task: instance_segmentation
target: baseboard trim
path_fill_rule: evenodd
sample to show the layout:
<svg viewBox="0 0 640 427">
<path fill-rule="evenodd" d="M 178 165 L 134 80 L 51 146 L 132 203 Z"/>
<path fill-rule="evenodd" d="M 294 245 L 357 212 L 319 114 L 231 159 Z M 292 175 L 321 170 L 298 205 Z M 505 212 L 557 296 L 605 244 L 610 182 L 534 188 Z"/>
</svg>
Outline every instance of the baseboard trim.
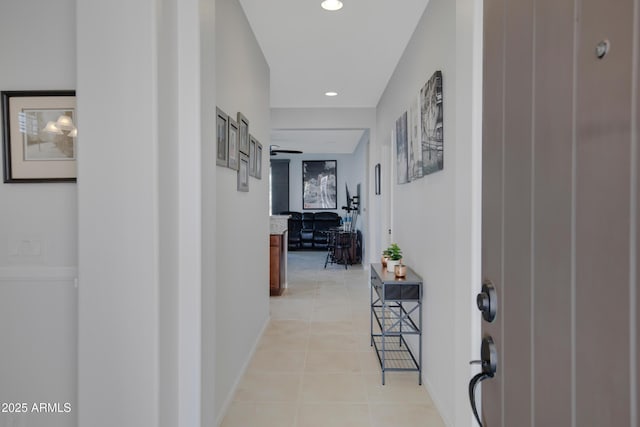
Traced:
<svg viewBox="0 0 640 427">
<path fill-rule="evenodd" d="M 236 393 L 238 387 L 248 368 L 262 338 L 270 322 L 270 316 L 268 316 L 256 340 L 253 345 L 248 357 L 245 361 L 240 372 L 223 404 L 216 420 L 215 426 L 219 427 L 224 419 Z"/>
<path fill-rule="evenodd" d="M 445 415 L 443 408 L 442 402 L 438 396 L 434 391 L 434 389 L 431 384 L 427 379 L 423 377 L 423 384 L 432 400 L 436 409 L 437 409 L 438 413 L 442 419 L 446 427 L 453 427 L 454 425 Z M 424 376 L 424 370 L 423 373 Z"/>
<path fill-rule="evenodd" d="M 14 266 L 10 267 L 0 267 L 0 283 L 7 282 L 50 282 L 73 281 L 77 280 L 78 272 L 77 267 L 37 267 Z"/>
</svg>

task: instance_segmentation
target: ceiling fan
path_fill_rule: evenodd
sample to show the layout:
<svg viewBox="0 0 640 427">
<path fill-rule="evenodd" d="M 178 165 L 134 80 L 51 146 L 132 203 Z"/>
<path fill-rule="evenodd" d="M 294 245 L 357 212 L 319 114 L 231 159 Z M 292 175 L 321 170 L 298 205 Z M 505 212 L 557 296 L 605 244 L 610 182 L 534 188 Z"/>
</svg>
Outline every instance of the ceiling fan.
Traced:
<svg viewBox="0 0 640 427">
<path fill-rule="evenodd" d="M 270 156 L 274 156 L 278 154 L 278 153 L 287 154 L 302 154 L 303 152 L 299 150 L 280 149 L 275 147 L 281 147 L 278 145 L 270 145 Z"/>
</svg>

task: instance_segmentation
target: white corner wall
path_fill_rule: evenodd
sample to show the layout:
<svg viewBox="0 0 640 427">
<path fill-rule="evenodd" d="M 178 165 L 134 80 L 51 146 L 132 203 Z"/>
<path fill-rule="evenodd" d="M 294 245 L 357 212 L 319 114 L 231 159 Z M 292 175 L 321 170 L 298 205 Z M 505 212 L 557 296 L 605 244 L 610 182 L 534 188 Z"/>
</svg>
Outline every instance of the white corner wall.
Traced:
<svg viewBox="0 0 640 427">
<path fill-rule="evenodd" d="M 216 115 L 216 82 L 215 53 L 216 31 L 215 26 L 216 0 L 200 0 L 200 77 L 201 117 L 207 118 L 201 121 L 201 190 L 202 216 L 201 220 L 202 248 L 201 272 L 202 276 L 201 299 L 201 397 L 201 426 L 215 426 L 219 416 L 213 403 L 216 399 L 216 373 L 215 369 L 216 359 L 216 288 L 217 262 L 211 261 L 216 259 L 217 236 L 216 231 L 216 193 L 217 169 L 215 163 L 209 160 L 216 157 L 216 125 L 214 120 L 209 120 Z M 184 361 L 187 370 L 189 360 Z M 178 4 L 182 0 L 175 0 Z"/>
<path fill-rule="evenodd" d="M 235 119 L 240 111 L 249 119 L 249 131 L 263 144 L 262 179 L 250 177 L 249 192 L 237 192 L 237 172 L 218 165 L 216 173 L 216 301 L 215 312 L 216 334 L 216 388 L 215 409 L 220 422 L 232 398 L 236 387 L 255 349 L 269 316 L 269 231 L 268 170 L 271 121 L 270 116 L 269 84 L 270 80 L 269 68 L 242 8 L 238 0 L 217 0 L 216 5 L 216 49 L 216 98 L 218 107 Z M 209 162 L 215 166 L 215 155 L 211 155 Z"/>
<path fill-rule="evenodd" d="M 158 140 L 156 50 L 156 8 L 154 0 L 145 0 L 133 3 L 122 0 L 106 3 L 89 0 L 77 0 L 79 146 L 78 172 L 79 242 L 79 425 L 91 425 L 96 427 L 145 425 L 153 427 L 159 424 L 159 345 L 158 218 L 158 189 L 157 176 Z M 118 118 L 116 127 L 110 118 L 116 113 Z"/>
<path fill-rule="evenodd" d="M 213 1 L 197 0 L 156 0 L 102 2 L 91 0 L 77 0 L 77 18 L 79 141 L 78 218 L 79 254 L 78 425 L 105 426 L 200 426 L 205 413 L 201 409 L 201 399 L 208 397 L 213 379 L 202 377 L 201 355 L 203 336 L 201 286 L 202 282 L 201 183 L 201 152 L 204 139 L 211 136 L 211 126 L 203 124 L 202 115 L 212 110 L 207 103 L 214 104 L 209 71 L 213 51 L 201 58 L 201 39 L 212 26 Z"/>
<path fill-rule="evenodd" d="M 381 138 L 371 150 L 371 167 L 378 162 L 383 163 L 383 195 L 379 198 L 381 210 L 391 205 L 391 211 L 382 214 L 379 224 L 381 237 L 385 232 L 385 225 L 391 217 L 392 240 L 402 246 L 406 263 L 422 276 L 425 284 L 423 307 L 424 323 L 423 346 L 424 376 L 425 384 L 448 426 L 472 426 L 472 418 L 467 395 L 467 384 L 474 372 L 467 363 L 479 352 L 479 317 L 473 308 L 472 300 L 480 285 L 480 143 L 478 127 L 481 106 L 479 102 L 481 63 L 478 56 L 481 40 L 481 0 L 431 0 L 390 80 L 377 108 L 377 133 Z M 397 185 L 392 165 L 383 157 L 390 151 L 389 140 L 395 121 L 408 107 L 421 88 L 436 70 L 442 70 L 444 99 L 444 169 L 408 184 Z"/>
<path fill-rule="evenodd" d="M 20 414 L 0 413 L 0 425 L 72 427 L 76 425 L 77 405 L 77 290 L 73 282 L 77 272 L 77 192 L 75 183 L 0 184 L 0 335 L 3 341 L 0 368 L 0 402 L 70 402 L 72 410 L 69 414 Z M 0 90 L 55 90 L 76 88 L 75 0 L 58 0 L 46 1 L 27 0 L 15 2 L 0 2 Z M 23 240 L 32 241 L 39 249 L 32 255 L 20 255 L 20 245 Z"/>
</svg>

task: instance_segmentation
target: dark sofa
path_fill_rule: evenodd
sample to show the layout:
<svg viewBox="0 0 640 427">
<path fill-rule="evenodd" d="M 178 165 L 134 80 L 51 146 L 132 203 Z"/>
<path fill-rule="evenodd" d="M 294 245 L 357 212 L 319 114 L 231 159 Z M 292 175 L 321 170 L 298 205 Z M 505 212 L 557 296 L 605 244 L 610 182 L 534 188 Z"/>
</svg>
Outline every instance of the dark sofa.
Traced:
<svg viewBox="0 0 640 427">
<path fill-rule="evenodd" d="M 327 248 L 328 242 L 328 230 L 335 227 L 340 227 L 341 219 L 337 213 L 329 212 L 304 212 L 304 213 L 289 211 L 281 212 L 281 215 L 290 215 L 288 222 L 288 247 L 290 250 L 301 249 L 318 249 L 323 250 Z"/>
</svg>

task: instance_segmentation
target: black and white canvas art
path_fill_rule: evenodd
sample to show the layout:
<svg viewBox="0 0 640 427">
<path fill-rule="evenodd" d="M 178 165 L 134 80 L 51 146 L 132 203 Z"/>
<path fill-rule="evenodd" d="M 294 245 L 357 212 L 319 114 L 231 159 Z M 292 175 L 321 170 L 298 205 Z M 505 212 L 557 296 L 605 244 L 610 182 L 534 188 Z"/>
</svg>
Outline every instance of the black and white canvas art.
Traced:
<svg viewBox="0 0 640 427">
<path fill-rule="evenodd" d="M 443 84 L 441 71 L 436 71 L 421 89 L 406 111 L 397 119 L 392 132 L 392 139 L 396 154 L 397 184 L 404 184 L 421 178 L 429 174 L 443 169 Z"/>
<path fill-rule="evenodd" d="M 436 71 L 421 90 L 420 95 L 421 99 L 422 137 L 422 154 L 423 174 L 426 175 L 443 169 L 443 84 L 441 71 Z"/>
<path fill-rule="evenodd" d="M 422 177 L 423 177 L 422 147 L 421 128 L 421 117 L 420 96 L 416 95 L 409 109 L 408 124 L 408 155 L 408 180 L 413 181 Z"/>
<path fill-rule="evenodd" d="M 403 184 L 409 182 L 408 165 L 408 153 L 407 112 L 405 111 L 396 121 L 396 129 L 395 133 L 396 145 L 396 159 L 397 181 L 398 184 Z"/>
<path fill-rule="evenodd" d="M 322 161 L 302 161 L 303 187 L 303 209 L 337 209 L 337 160 L 326 160 Z"/>
</svg>

